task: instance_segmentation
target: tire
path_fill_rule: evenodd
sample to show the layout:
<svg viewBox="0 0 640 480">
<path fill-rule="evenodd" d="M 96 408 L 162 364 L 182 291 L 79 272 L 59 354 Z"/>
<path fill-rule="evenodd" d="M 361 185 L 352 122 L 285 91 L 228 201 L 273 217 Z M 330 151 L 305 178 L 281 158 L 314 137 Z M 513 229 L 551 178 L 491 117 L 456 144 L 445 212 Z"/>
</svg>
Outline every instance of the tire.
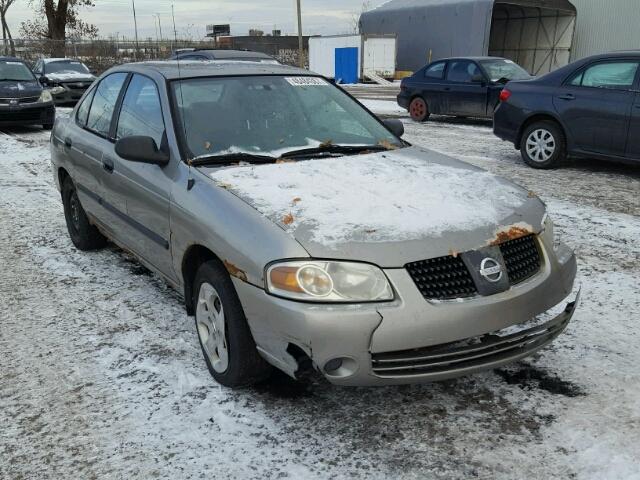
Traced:
<svg viewBox="0 0 640 480">
<path fill-rule="evenodd" d="M 555 168 L 566 159 L 566 142 L 564 134 L 562 130 L 556 122 L 545 120 L 532 123 L 527 127 L 523 133 L 520 144 L 520 149 L 523 160 L 530 166 L 537 169 L 548 169 Z"/>
<path fill-rule="evenodd" d="M 48 131 L 52 130 L 54 125 L 52 124 L 43 124 L 42 127 L 44 130 Z"/>
<path fill-rule="evenodd" d="M 230 388 L 252 385 L 267 378 L 272 373 L 272 367 L 259 355 L 240 302 L 230 277 L 226 270 L 219 262 L 212 260 L 202 264 L 196 275 L 193 288 L 194 296 L 193 300 L 196 330 L 204 358 L 209 371 L 215 380 L 222 385 Z"/>
<path fill-rule="evenodd" d="M 82 251 L 88 251 L 100 249 L 106 245 L 107 241 L 105 237 L 101 234 L 95 226 L 91 225 L 85 212 L 78 198 L 76 189 L 70 177 L 68 177 L 63 181 L 62 192 L 62 198 L 66 223 L 70 237 L 75 247 Z"/>
<path fill-rule="evenodd" d="M 428 106 L 425 100 L 421 97 L 416 97 L 411 100 L 408 110 L 412 119 L 417 122 L 424 122 L 429 118 L 430 114 Z"/>
</svg>

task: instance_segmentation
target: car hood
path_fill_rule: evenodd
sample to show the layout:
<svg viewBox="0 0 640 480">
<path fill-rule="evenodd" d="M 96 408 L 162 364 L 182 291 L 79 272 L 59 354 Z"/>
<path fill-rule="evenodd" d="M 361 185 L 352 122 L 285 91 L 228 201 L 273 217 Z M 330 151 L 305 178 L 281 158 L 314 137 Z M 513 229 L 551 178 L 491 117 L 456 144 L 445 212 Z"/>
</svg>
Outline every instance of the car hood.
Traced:
<svg viewBox="0 0 640 480">
<path fill-rule="evenodd" d="M 336 158 L 263 165 L 251 165 L 205 170 L 217 185 L 228 190 L 286 231 L 315 258 L 348 259 L 373 263 L 382 267 L 399 268 L 409 262 L 463 252 L 528 234 L 541 232 L 545 206 L 535 195 L 495 175 L 450 157 L 420 148 L 410 147 L 394 151 Z"/>
<path fill-rule="evenodd" d="M 90 74 L 70 71 L 68 72 L 63 72 L 46 74 L 47 79 L 54 82 L 86 82 L 91 83 L 95 80 L 95 76 Z"/>
<path fill-rule="evenodd" d="M 42 92 L 42 88 L 37 81 L 12 81 L 0 82 L 0 98 L 19 98 L 39 96 Z"/>
</svg>

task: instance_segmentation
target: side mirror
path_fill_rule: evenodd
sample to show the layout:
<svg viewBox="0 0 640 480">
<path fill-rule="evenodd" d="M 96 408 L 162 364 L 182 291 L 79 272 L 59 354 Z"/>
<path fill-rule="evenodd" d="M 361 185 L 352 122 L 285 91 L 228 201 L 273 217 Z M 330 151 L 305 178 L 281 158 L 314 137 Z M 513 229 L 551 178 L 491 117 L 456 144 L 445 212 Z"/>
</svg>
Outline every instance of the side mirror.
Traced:
<svg viewBox="0 0 640 480">
<path fill-rule="evenodd" d="M 157 165 L 162 167 L 168 164 L 170 159 L 169 154 L 159 149 L 154 139 L 150 137 L 142 136 L 130 136 L 118 140 L 115 145 L 115 151 L 120 158 L 134 162 L 144 163 Z"/>
<path fill-rule="evenodd" d="M 400 138 L 404 135 L 405 131 L 403 123 L 397 119 L 387 119 L 383 121 L 383 122 L 386 127 L 395 135 Z"/>
</svg>

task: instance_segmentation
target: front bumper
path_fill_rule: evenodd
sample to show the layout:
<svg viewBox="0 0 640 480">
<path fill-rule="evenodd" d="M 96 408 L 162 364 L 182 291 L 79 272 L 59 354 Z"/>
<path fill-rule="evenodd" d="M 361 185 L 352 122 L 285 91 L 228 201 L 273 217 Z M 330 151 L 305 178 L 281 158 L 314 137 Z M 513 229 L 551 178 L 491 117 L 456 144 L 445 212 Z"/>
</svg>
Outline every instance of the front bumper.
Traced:
<svg viewBox="0 0 640 480">
<path fill-rule="evenodd" d="M 575 256 L 565 246 L 561 255 L 546 255 L 549 246 L 545 245 L 544 266 L 536 276 L 500 294 L 450 302 L 431 303 L 424 299 L 404 268 L 385 271 L 398 293 L 398 299 L 391 304 L 345 305 L 319 305 L 294 302 L 273 297 L 257 287 L 233 279 L 259 351 L 268 361 L 291 375 L 295 374 L 297 364 L 290 353 L 290 345 L 295 345 L 304 351 L 331 383 L 347 386 L 374 386 L 429 382 L 451 378 L 493 368 L 528 356 L 549 344 L 566 328 L 575 311 L 577 300 L 569 300 L 562 306 L 563 312 L 544 323 L 530 328 L 525 325 L 562 303 L 572 292 L 577 268 Z M 523 325 L 514 337 L 504 331 L 516 325 Z M 342 361 L 340 368 L 326 368 L 337 359 Z"/>
<path fill-rule="evenodd" d="M 0 107 L 0 125 L 9 125 L 13 126 L 26 125 L 52 125 L 55 120 L 55 108 L 53 103 L 32 103 L 14 106 L 4 106 Z"/>
<path fill-rule="evenodd" d="M 62 84 L 59 87 L 65 90 L 58 93 L 52 93 L 53 98 L 56 105 L 60 105 L 76 103 L 80 100 L 86 91 L 89 87 L 81 87 L 76 88 L 68 85 Z"/>
</svg>

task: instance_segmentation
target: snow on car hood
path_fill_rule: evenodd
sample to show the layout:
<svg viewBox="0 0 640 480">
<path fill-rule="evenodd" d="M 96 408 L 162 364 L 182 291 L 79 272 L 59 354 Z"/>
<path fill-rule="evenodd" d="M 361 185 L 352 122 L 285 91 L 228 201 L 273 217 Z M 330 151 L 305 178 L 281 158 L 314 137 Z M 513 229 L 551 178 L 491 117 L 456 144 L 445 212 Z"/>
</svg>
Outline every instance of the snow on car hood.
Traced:
<svg viewBox="0 0 640 480">
<path fill-rule="evenodd" d="M 404 247 L 416 241 L 423 245 L 425 239 L 446 239 L 447 250 L 467 246 L 471 248 L 490 241 L 500 227 L 512 224 L 540 226 L 545 207 L 521 188 L 490 173 L 434 152 L 415 148 L 407 148 L 396 151 L 355 156 L 275 164 L 243 166 L 214 170 L 209 174 L 217 184 L 235 194 L 289 233 L 313 254 L 350 253 L 359 252 L 371 245 L 405 242 Z M 537 209 L 524 208 L 533 201 L 539 205 Z M 476 238 L 460 234 L 464 232 L 477 232 Z"/>
</svg>

